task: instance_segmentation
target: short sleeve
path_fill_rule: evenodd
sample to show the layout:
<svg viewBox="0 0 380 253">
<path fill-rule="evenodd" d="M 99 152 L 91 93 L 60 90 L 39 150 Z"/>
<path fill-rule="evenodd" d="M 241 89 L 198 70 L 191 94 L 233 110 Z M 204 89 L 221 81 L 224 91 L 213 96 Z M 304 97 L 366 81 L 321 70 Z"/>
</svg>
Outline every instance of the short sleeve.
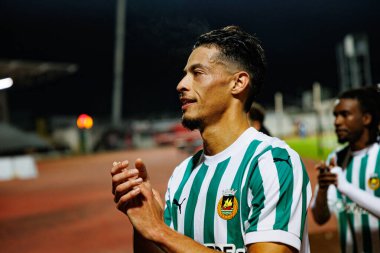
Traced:
<svg viewBox="0 0 380 253">
<path fill-rule="evenodd" d="M 311 189 L 308 177 L 304 166 L 297 153 L 291 150 L 283 148 L 274 148 L 264 153 L 259 159 L 251 177 L 249 192 L 251 206 L 248 219 L 245 223 L 246 234 L 245 239 L 246 244 L 258 242 L 280 242 L 291 246 L 299 250 L 301 246 L 301 240 L 303 233 L 306 220 L 307 209 L 311 198 Z"/>
</svg>

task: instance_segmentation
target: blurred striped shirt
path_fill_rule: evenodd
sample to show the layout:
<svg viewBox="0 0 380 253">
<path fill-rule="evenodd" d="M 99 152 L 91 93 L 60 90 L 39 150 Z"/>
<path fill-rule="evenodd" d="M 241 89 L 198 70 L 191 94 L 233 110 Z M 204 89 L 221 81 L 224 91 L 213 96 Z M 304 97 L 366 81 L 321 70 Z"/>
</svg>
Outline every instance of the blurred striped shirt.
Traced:
<svg viewBox="0 0 380 253">
<path fill-rule="evenodd" d="M 333 185 L 328 188 L 328 202 L 330 210 L 335 213 L 338 220 L 340 241 L 341 249 L 343 253 L 353 253 L 357 252 L 374 253 L 380 252 L 380 220 L 360 207 L 350 199 L 343 195 Z M 380 198 L 379 176 L 380 178 L 380 149 L 378 143 L 374 143 L 368 148 L 352 153 L 348 161 L 347 166 L 343 166 L 348 152 L 348 146 L 329 155 L 328 162 L 333 156 L 339 166 L 343 167 L 343 172 L 346 177 L 347 181 L 356 187 Z"/>
</svg>

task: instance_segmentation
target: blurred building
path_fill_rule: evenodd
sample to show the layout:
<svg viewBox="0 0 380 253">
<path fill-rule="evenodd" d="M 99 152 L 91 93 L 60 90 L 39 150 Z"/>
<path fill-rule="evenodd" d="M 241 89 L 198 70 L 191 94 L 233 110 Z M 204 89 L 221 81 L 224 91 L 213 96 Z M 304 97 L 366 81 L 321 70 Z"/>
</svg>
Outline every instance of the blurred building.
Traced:
<svg viewBox="0 0 380 253">
<path fill-rule="evenodd" d="M 358 88 L 362 86 L 372 85 L 370 59 L 368 38 L 366 34 L 349 34 L 344 37 L 342 42 L 338 43 L 336 50 L 339 78 L 340 76 L 340 92 L 350 89 L 354 88 Z"/>
</svg>

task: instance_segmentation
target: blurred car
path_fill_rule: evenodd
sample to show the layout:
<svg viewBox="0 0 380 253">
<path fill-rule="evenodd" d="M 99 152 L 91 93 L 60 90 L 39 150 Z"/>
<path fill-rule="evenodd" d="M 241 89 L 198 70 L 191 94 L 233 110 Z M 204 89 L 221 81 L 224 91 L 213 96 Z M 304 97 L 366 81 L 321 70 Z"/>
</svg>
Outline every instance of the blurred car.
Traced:
<svg viewBox="0 0 380 253">
<path fill-rule="evenodd" d="M 181 150 L 183 150 L 189 153 L 193 153 L 199 150 L 203 147 L 203 142 L 200 134 L 198 130 L 192 131 L 187 129 L 180 123 L 176 123 L 171 126 L 168 130 L 164 132 L 156 133 L 153 137 L 156 144 L 160 146 L 171 145 L 176 147 Z"/>
</svg>

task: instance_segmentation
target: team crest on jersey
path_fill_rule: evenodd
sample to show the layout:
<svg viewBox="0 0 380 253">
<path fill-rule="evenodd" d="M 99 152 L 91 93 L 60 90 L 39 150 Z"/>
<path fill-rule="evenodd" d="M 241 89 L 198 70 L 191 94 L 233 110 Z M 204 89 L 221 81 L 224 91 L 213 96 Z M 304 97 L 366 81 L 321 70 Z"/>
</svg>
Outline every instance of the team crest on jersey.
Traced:
<svg viewBox="0 0 380 253">
<path fill-rule="evenodd" d="M 373 190 L 377 190 L 380 186 L 380 180 L 379 176 L 375 173 L 371 175 L 368 181 L 368 186 Z"/>
<path fill-rule="evenodd" d="M 235 196 L 236 190 L 230 189 L 229 190 L 225 190 L 223 191 L 223 195 L 219 201 L 218 204 L 218 208 L 217 206 L 219 216 L 223 219 L 228 220 L 232 219 L 236 214 L 238 210 L 238 202 L 236 197 Z"/>
</svg>

